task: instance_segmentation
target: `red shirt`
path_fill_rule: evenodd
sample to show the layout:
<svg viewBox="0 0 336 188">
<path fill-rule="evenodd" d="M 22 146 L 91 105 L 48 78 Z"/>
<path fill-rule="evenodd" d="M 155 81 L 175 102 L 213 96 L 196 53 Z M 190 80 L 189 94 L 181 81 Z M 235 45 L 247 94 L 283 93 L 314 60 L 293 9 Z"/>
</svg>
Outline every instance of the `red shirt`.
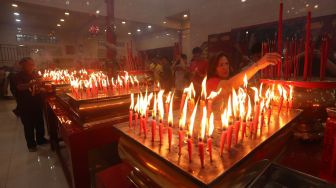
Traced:
<svg viewBox="0 0 336 188">
<path fill-rule="evenodd" d="M 191 62 L 190 68 L 191 72 L 195 72 L 196 73 L 194 78 L 193 81 L 200 82 L 202 81 L 207 72 L 209 64 L 207 60 L 195 60 Z"/>
<path fill-rule="evenodd" d="M 212 92 L 210 91 L 216 91 L 219 83 L 221 80 L 221 79 L 217 77 L 213 77 L 208 79 L 206 84 L 207 88 L 207 92 L 208 94 Z"/>
</svg>

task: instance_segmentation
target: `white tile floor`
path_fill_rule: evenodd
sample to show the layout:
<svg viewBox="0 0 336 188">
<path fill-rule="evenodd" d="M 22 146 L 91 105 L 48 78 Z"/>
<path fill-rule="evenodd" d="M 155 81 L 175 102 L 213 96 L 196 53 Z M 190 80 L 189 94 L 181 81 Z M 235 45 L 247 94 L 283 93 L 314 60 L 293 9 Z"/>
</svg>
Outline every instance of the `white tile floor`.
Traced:
<svg viewBox="0 0 336 188">
<path fill-rule="evenodd" d="M 38 146 L 38 152 L 29 153 L 24 138 L 23 128 L 20 119 L 16 118 L 12 111 L 15 106 L 15 100 L 6 100 L 0 99 L 0 188 L 67 188 L 69 187 L 65 177 L 60 163 L 55 153 L 52 152 L 49 145 L 42 146 Z"/>
</svg>

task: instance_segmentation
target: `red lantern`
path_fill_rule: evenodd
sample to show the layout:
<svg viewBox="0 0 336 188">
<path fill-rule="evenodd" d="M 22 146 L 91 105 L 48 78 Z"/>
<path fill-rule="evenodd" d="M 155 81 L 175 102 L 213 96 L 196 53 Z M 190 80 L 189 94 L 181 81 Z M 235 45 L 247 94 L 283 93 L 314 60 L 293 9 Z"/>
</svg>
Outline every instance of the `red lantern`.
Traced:
<svg viewBox="0 0 336 188">
<path fill-rule="evenodd" d="M 91 25 L 93 26 L 90 26 L 89 30 L 90 34 L 94 35 L 98 34 L 99 31 L 99 27 L 95 25 Z"/>
</svg>

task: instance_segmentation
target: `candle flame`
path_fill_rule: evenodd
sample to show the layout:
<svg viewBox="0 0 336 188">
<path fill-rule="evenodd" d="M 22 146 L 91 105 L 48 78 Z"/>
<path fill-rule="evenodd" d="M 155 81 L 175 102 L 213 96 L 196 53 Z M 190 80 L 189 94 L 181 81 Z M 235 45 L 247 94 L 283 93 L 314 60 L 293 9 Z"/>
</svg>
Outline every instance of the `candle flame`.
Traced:
<svg viewBox="0 0 336 188">
<path fill-rule="evenodd" d="M 208 136 L 210 137 L 212 134 L 214 130 L 214 114 L 212 113 L 210 114 L 209 123 Z"/>
<path fill-rule="evenodd" d="M 245 106 L 243 101 L 240 101 L 239 106 L 239 115 L 242 120 L 244 119 L 245 113 Z"/>
<path fill-rule="evenodd" d="M 188 100 L 185 100 L 184 103 L 182 111 L 182 114 L 179 121 L 179 127 L 182 129 L 185 127 L 186 121 L 187 112 Z"/>
<path fill-rule="evenodd" d="M 278 85 L 278 89 L 280 97 L 282 96 L 282 87 L 279 83 Z"/>
<path fill-rule="evenodd" d="M 207 111 L 205 105 L 203 108 L 203 111 L 201 123 L 201 128 L 200 137 L 203 141 L 205 135 L 205 131 L 207 124 Z"/>
<path fill-rule="evenodd" d="M 254 99 L 255 105 L 258 101 L 259 103 L 259 97 L 258 93 L 259 93 L 257 88 L 255 87 L 251 87 L 252 91 L 253 89 L 255 93 L 254 95 Z"/>
<path fill-rule="evenodd" d="M 268 88 L 265 95 L 266 97 L 266 105 L 265 103 L 267 109 L 268 108 L 270 107 L 270 102 L 272 97 L 270 88 Z"/>
<path fill-rule="evenodd" d="M 137 102 L 134 108 L 134 111 L 138 113 L 139 112 L 140 102 L 140 97 L 138 94 L 137 98 Z"/>
<path fill-rule="evenodd" d="M 228 127 L 229 122 L 229 118 L 227 117 L 229 117 L 227 111 L 227 110 L 226 108 L 221 116 L 222 128 L 225 129 Z"/>
<path fill-rule="evenodd" d="M 171 93 L 172 95 L 171 90 L 166 97 L 166 99 L 165 103 L 169 103 L 171 99 Z"/>
<path fill-rule="evenodd" d="M 163 120 L 164 116 L 164 109 L 163 100 L 163 96 L 164 90 L 160 90 L 158 93 L 158 108 L 161 122 Z"/>
<path fill-rule="evenodd" d="M 248 109 L 246 117 L 246 120 L 250 119 L 251 117 L 252 110 L 250 96 L 248 96 Z"/>
<path fill-rule="evenodd" d="M 170 104 L 169 105 L 168 120 L 168 124 L 172 126 L 173 124 L 173 102 L 174 92 L 171 97 Z"/>
<path fill-rule="evenodd" d="M 248 82 L 247 75 L 245 73 L 244 77 L 244 81 L 243 79 L 244 85 L 243 84 L 244 88 L 247 88 Z"/>
<path fill-rule="evenodd" d="M 155 93 L 154 95 L 153 110 L 152 115 L 153 119 L 155 119 L 157 112 L 157 97 Z"/>
<path fill-rule="evenodd" d="M 264 97 L 261 101 L 260 106 L 260 111 L 263 112 L 264 110 L 264 103 L 265 105 Z"/>
<path fill-rule="evenodd" d="M 130 110 L 133 110 L 134 106 L 134 95 L 135 94 L 131 93 L 131 101 Z"/>
<path fill-rule="evenodd" d="M 238 104 L 238 97 L 234 88 L 232 88 L 232 111 L 234 116 L 237 117 L 238 117 L 237 111 L 239 107 Z"/>
<path fill-rule="evenodd" d="M 228 109 L 227 113 L 227 117 L 228 117 L 232 116 L 232 112 L 231 101 L 231 94 L 228 99 L 228 105 L 227 109 Z"/>
<path fill-rule="evenodd" d="M 206 88 L 207 90 L 206 85 L 207 77 L 206 75 L 202 82 L 202 83 L 201 97 L 203 97 L 204 101 L 207 97 L 207 93 Z"/>
<path fill-rule="evenodd" d="M 263 83 L 261 83 L 259 89 L 259 97 L 262 98 L 262 95 Z"/>
<path fill-rule="evenodd" d="M 150 106 L 151 99 L 153 98 L 153 92 L 152 92 L 148 95 L 147 100 L 147 106 Z"/>
<path fill-rule="evenodd" d="M 293 86 L 291 85 L 289 85 L 290 90 L 289 95 L 289 99 L 292 100 L 293 98 Z"/>
<path fill-rule="evenodd" d="M 190 118 L 190 122 L 188 130 L 188 136 L 189 136 L 191 137 L 193 133 L 193 129 L 195 120 L 196 113 L 197 111 L 197 107 L 198 103 L 197 102 L 193 110 L 192 114 Z"/>
<path fill-rule="evenodd" d="M 216 97 L 221 93 L 222 89 L 221 87 L 217 92 L 213 91 L 211 91 L 210 95 L 206 98 L 209 100 L 210 99 L 214 99 Z"/>
<path fill-rule="evenodd" d="M 285 102 L 287 99 L 287 91 L 283 86 L 282 88 L 282 92 Z"/>
</svg>

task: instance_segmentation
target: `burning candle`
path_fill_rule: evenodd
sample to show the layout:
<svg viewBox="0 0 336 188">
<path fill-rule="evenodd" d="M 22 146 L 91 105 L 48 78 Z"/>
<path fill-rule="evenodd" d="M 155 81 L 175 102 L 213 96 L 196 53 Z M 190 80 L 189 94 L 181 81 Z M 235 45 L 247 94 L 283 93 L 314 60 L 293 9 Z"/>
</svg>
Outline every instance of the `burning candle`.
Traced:
<svg viewBox="0 0 336 188">
<path fill-rule="evenodd" d="M 200 132 L 198 145 L 199 155 L 201 163 L 201 167 L 204 168 L 204 145 L 203 140 L 205 135 L 205 131 L 207 122 L 207 112 L 206 107 L 203 107 L 203 111 L 201 125 L 201 130 Z"/>
<path fill-rule="evenodd" d="M 165 106 L 165 112 L 168 112 L 169 108 L 170 101 L 171 97 L 171 93 L 170 91 L 166 97 Z"/>
<path fill-rule="evenodd" d="M 246 132 L 247 120 L 250 119 L 251 115 L 251 110 L 252 112 L 251 105 L 250 97 L 248 95 L 248 102 L 247 106 L 248 104 L 247 110 L 248 108 L 246 116 L 243 121 L 242 124 L 242 141 L 244 140 Z"/>
<path fill-rule="evenodd" d="M 232 136 L 232 127 L 233 129 L 232 120 L 231 122 L 229 117 L 229 125 L 227 131 L 227 137 L 226 135 L 227 141 L 226 139 L 227 145 L 227 149 L 229 152 L 231 148 Z"/>
<path fill-rule="evenodd" d="M 281 110 L 283 103 L 283 98 L 284 100 L 283 95 L 283 89 L 281 85 L 279 83 L 278 88 L 280 98 L 279 101 L 278 116 L 280 115 Z"/>
<path fill-rule="evenodd" d="M 138 120 L 138 114 L 140 106 L 140 97 L 138 94 L 137 101 L 137 102 L 135 106 L 134 107 L 135 117 L 135 121 L 134 130 L 136 128 Z"/>
<path fill-rule="evenodd" d="M 132 126 L 133 113 L 134 103 L 134 96 L 132 92 L 131 97 L 131 103 L 129 111 L 129 128 L 133 127 Z"/>
<path fill-rule="evenodd" d="M 102 85 L 103 91 L 105 95 L 108 95 L 107 88 L 107 83 L 105 79 L 102 80 Z"/>
<path fill-rule="evenodd" d="M 159 124 L 159 135 L 160 145 L 162 144 L 163 132 L 163 123 L 164 113 L 163 100 L 163 96 L 164 90 L 160 90 L 158 94 L 158 108 L 160 117 Z"/>
<path fill-rule="evenodd" d="M 207 98 L 207 94 L 206 87 L 207 76 L 206 75 L 202 82 L 201 96 L 200 103 L 200 109 L 204 109 L 202 108 L 205 107 L 205 102 Z"/>
<path fill-rule="evenodd" d="M 183 141 L 184 139 L 184 130 L 183 130 L 185 126 L 186 122 L 187 110 L 187 100 L 185 100 L 183 107 L 182 114 L 179 121 L 179 133 L 178 131 L 179 135 L 179 155 L 181 155 Z"/>
<path fill-rule="evenodd" d="M 293 86 L 291 85 L 289 85 L 290 90 L 289 97 L 289 108 L 291 111 L 293 104 Z"/>
<path fill-rule="evenodd" d="M 212 138 L 211 138 L 214 128 L 214 115 L 212 112 L 210 115 L 209 122 L 208 137 L 207 143 L 208 147 L 209 154 L 210 160 L 211 163 L 212 161 Z"/>
<path fill-rule="evenodd" d="M 259 101 L 258 89 L 254 87 L 251 88 L 253 89 L 255 93 L 254 98 L 254 104 L 255 102 L 254 109 L 254 115 L 253 124 L 254 128 L 252 129 L 254 133 L 255 132 L 257 131 L 256 127 L 257 128 L 259 121 L 260 106 Z"/>
<path fill-rule="evenodd" d="M 152 116 L 152 132 L 151 130 L 152 134 L 152 141 L 153 143 L 155 139 L 156 125 L 156 120 L 157 104 L 157 98 L 155 93 L 154 95 L 153 109 Z"/>
<path fill-rule="evenodd" d="M 180 112 L 182 112 L 183 107 L 185 100 L 187 96 L 187 94 L 189 91 L 189 87 L 187 88 L 185 88 L 183 92 L 180 104 Z"/>
<path fill-rule="evenodd" d="M 173 109 L 172 104 L 173 106 L 173 100 L 174 94 L 172 94 L 169 105 L 168 120 L 168 138 L 169 150 L 171 150 L 172 136 L 173 119 Z"/>
<path fill-rule="evenodd" d="M 264 100 L 263 98 L 260 105 L 261 116 L 260 117 L 260 134 L 261 136 L 264 124 L 264 103 L 265 105 Z"/>
<path fill-rule="evenodd" d="M 208 112 L 209 113 L 213 112 L 212 111 L 212 108 L 213 100 L 220 94 L 222 89 L 220 88 L 219 90 L 215 92 L 213 91 L 212 90 L 210 94 L 207 98 Z"/>
<path fill-rule="evenodd" d="M 226 139 L 227 133 L 227 129 L 229 122 L 228 123 L 227 109 L 225 109 L 223 114 L 221 116 L 222 127 L 222 131 L 220 143 L 220 156 L 224 155 L 223 154 L 224 147 Z"/>
<path fill-rule="evenodd" d="M 187 139 L 188 150 L 189 162 L 193 161 L 192 160 L 192 143 L 193 145 L 192 138 L 193 130 L 195 118 L 197 110 L 197 103 L 193 110 L 192 114 L 190 118 L 190 123 L 188 129 L 188 141 Z"/>
</svg>

